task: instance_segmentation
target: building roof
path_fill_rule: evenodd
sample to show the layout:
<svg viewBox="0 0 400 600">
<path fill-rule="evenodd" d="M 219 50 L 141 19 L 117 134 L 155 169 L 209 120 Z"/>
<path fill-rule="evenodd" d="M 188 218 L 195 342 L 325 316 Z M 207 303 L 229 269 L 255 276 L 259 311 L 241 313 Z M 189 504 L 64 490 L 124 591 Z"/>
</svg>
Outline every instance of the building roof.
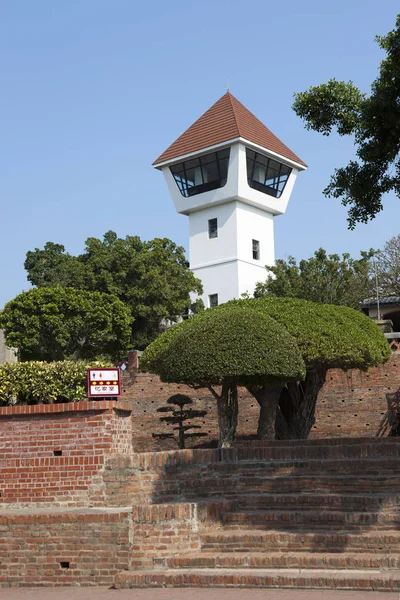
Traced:
<svg viewBox="0 0 400 600">
<path fill-rule="evenodd" d="M 301 165 L 307 167 L 305 163 L 282 142 L 258 119 L 228 91 L 192 125 L 166 150 L 156 160 L 152 165 L 157 166 L 162 163 L 187 154 L 205 149 L 240 137 Z"/>
<path fill-rule="evenodd" d="M 400 297 L 398 296 L 389 296 L 387 297 L 383 297 L 379 299 L 379 304 L 382 305 L 400 305 Z M 361 306 L 369 307 L 370 306 L 376 306 L 378 302 L 376 298 L 367 298 L 369 299 L 365 299 L 361 302 Z"/>
</svg>

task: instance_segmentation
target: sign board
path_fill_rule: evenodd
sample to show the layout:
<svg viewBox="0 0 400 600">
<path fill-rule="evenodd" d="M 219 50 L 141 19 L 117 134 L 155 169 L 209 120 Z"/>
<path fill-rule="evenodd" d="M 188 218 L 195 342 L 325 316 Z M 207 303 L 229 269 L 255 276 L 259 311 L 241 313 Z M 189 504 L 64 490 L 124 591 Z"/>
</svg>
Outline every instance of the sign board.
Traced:
<svg viewBox="0 0 400 600">
<path fill-rule="evenodd" d="M 90 368 L 88 371 L 88 397 L 115 397 L 120 396 L 121 392 L 120 383 L 120 368 L 106 368 L 102 369 L 98 368 Z"/>
</svg>

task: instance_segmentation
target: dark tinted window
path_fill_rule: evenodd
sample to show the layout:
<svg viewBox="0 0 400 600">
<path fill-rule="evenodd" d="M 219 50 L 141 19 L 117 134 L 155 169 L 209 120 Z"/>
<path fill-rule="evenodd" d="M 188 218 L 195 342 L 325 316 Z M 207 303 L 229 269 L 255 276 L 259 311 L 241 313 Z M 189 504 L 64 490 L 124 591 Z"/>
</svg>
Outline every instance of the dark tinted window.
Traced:
<svg viewBox="0 0 400 600">
<path fill-rule="evenodd" d="M 275 160 L 248 149 L 246 149 L 247 167 L 247 174 L 249 186 L 269 195 L 279 198 L 283 191 L 292 169 L 289 167 Z"/>
<path fill-rule="evenodd" d="M 226 184 L 227 179 L 230 148 L 215 152 L 174 165 L 170 169 L 181 193 L 184 197 L 188 197 L 222 187 Z"/>
<path fill-rule="evenodd" d="M 217 238 L 218 236 L 218 225 L 217 218 L 212 219 L 208 220 L 208 234 L 210 239 L 213 238 Z"/>
</svg>

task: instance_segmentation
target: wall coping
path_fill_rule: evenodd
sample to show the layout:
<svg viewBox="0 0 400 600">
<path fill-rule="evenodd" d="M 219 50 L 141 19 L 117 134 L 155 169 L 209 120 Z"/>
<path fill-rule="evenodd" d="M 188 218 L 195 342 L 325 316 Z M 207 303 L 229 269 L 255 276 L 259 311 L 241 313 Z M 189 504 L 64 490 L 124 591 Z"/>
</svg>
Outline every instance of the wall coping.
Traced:
<svg viewBox="0 0 400 600">
<path fill-rule="evenodd" d="M 96 401 L 81 401 L 65 403 L 26 405 L 21 405 L 0 407 L 0 418 L 3 417 L 18 415 L 23 416 L 29 415 L 50 414 L 72 412 L 102 411 L 115 409 L 131 412 L 132 408 L 130 403 L 126 401 L 108 400 L 100 400 Z"/>
</svg>

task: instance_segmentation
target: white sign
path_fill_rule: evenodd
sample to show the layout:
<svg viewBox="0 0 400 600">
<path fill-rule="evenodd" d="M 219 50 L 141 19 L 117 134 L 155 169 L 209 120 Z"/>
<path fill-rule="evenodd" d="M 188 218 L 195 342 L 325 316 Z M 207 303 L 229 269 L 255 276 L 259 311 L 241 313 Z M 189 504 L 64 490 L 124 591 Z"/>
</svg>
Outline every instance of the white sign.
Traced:
<svg viewBox="0 0 400 600">
<path fill-rule="evenodd" d="M 88 369 L 88 397 L 95 397 L 120 396 L 120 372 L 118 368 L 105 368 L 103 369 Z"/>
</svg>

